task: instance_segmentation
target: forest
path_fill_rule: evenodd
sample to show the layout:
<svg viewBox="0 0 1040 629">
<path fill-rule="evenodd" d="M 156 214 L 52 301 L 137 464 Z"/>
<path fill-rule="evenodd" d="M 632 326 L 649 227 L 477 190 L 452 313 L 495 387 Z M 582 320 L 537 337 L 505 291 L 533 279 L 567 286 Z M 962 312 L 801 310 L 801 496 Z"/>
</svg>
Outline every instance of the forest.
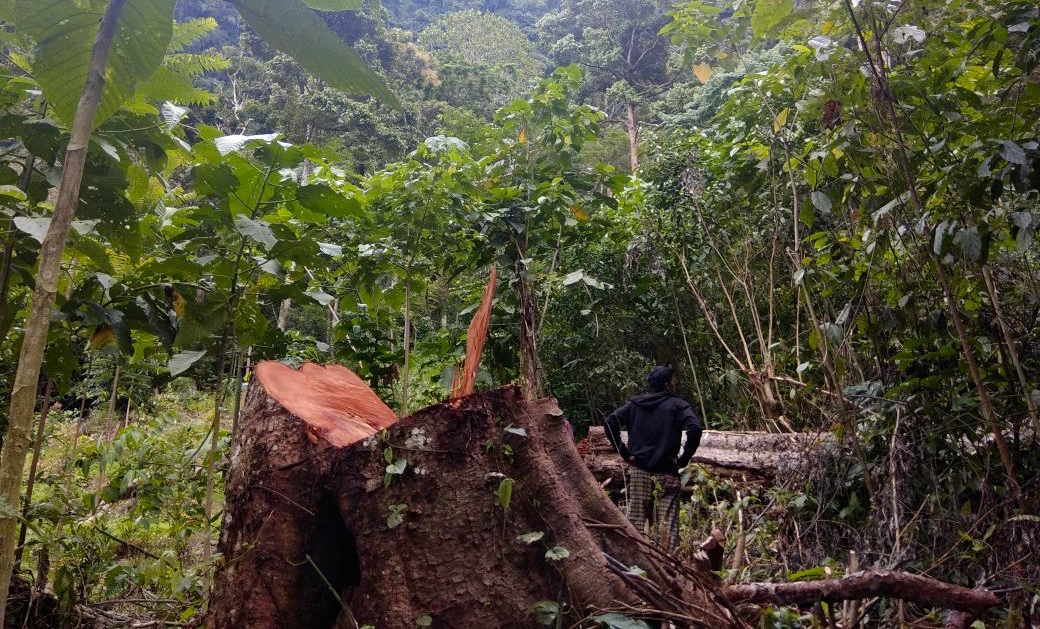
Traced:
<svg viewBox="0 0 1040 629">
<path fill-rule="evenodd" d="M 0 0 L 0 626 L 13 627 L 613 628 L 700 627 L 1040 627 L 1040 23 L 1040 4 L 1027 0 Z M 624 518 L 632 477 L 602 433 L 605 417 L 645 388 L 654 365 L 674 366 L 679 391 L 708 429 L 697 455 L 681 472 L 678 543 L 662 548 Z"/>
</svg>

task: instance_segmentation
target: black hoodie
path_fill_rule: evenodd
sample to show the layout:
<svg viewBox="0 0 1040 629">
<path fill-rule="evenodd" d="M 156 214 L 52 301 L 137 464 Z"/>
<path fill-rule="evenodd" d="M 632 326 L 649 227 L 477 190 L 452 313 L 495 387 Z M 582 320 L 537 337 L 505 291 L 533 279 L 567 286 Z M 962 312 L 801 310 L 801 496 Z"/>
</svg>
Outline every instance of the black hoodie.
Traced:
<svg viewBox="0 0 1040 629">
<path fill-rule="evenodd" d="M 656 392 L 635 396 L 626 404 L 609 415 L 605 421 L 608 439 L 626 461 L 632 456 L 634 466 L 651 473 L 678 475 L 678 470 L 687 465 L 698 447 L 703 430 L 703 424 L 688 402 L 670 392 Z M 623 443 L 620 437 L 620 425 L 628 426 L 628 445 Z M 685 447 L 680 455 L 681 439 L 683 430 L 687 436 Z"/>
</svg>

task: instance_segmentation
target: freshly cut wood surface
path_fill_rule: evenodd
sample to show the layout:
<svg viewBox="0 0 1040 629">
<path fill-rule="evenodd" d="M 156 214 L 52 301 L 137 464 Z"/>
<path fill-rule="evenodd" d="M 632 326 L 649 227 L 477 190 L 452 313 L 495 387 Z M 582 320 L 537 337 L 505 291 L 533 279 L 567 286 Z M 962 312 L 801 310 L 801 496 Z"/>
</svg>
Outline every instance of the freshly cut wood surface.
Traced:
<svg viewBox="0 0 1040 629">
<path fill-rule="evenodd" d="M 279 362 L 267 361 L 259 364 L 256 369 L 256 377 L 268 395 L 297 417 L 306 423 L 311 433 L 335 446 L 343 447 L 367 438 L 397 422 L 397 416 L 367 385 L 361 378 L 343 366 L 306 364 L 296 370 Z"/>
</svg>

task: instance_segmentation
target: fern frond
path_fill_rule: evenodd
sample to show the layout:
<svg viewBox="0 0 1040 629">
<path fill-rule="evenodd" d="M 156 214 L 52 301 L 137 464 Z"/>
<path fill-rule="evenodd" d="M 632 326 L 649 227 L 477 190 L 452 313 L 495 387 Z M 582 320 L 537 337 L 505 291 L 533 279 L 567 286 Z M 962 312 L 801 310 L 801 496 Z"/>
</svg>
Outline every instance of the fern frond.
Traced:
<svg viewBox="0 0 1040 629">
<path fill-rule="evenodd" d="M 217 53 L 180 53 L 168 55 L 164 61 L 164 65 L 172 71 L 185 76 L 194 77 L 208 73 L 228 69 L 231 64 L 229 60 Z"/>
<path fill-rule="evenodd" d="M 179 52 L 211 32 L 217 29 L 219 25 L 215 19 L 211 17 L 190 20 L 186 22 L 175 24 L 173 37 L 169 46 L 168 52 L 173 53 Z"/>
<path fill-rule="evenodd" d="M 215 100 L 215 95 L 195 87 L 190 77 L 175 72 L 166 66 L 162 66 L 149 80 L 138 85 L 138 93 L 149 101 L 154 102 L 168 101 L 181 105 L 205 105 L 212 104 Z"/>
</svg>

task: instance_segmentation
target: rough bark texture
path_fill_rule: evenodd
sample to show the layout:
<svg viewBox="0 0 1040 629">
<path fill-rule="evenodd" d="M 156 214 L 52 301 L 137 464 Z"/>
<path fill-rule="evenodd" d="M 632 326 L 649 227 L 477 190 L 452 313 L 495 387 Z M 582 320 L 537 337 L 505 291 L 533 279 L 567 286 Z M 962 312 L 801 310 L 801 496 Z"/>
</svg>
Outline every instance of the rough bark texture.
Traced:
<svg viewBox="0 0 1040 629">
<path fill-rule="evenodd" d="M 967 588 L 942 582 L 919 575 L 883 570 L 867 570 L 848 575 L 842 578 L 790 583 L 763 583 L 726 586 L 725 591 L 728 598 L 735 603 L 744 602 L 773 605 L 803 605 L 823 600 L 834 601 L 861 599 L 876 597 L 894 598 L 938 608 L 976 611 L 999 606 L 1002 602 L 990 591 Z"/>
<path fill-rule="evenodd" d="M 812 461 L 815 452 L 834 443 L 833 438 L 826 434 L 743 432 L 705 431 L 698 449 L 691 461 L 704 465 L 717 475 L 746 481 L 771 483 L 780 475 L 787 474 Z M 623 486 L 624 464 L 607 439 L 603 427 L 590 427 L 587 438 L 577 445 L 588 467 L 600 483 L 610 479 L 610 487 L 619 488 Z M 623 432 L 621 437 L 627 440 L 627 434 Z"/>
<path fill-rule="evenodd" d="M 529 608 L 538 601 L 557 601 L 566 612 L 565 627 L 596 611 L 618 611 L 633 616 L 671 617 L 685 627 L 745 627 L 708 573 L 687 569 L 645 542 L 604 494 L 575 449 L 568 426 L 553 401 L 527 402 L 519 389 L 509 387 L 428 408 L 363 441 L 338 447 L 276 400 L 257 377 L 247 394 L 238 443 L 232 455 L 220 549 L 224 558 L 215 580 L 209 627 L 355 627 L 370 623 L 382 629 L 412 629 L 420 617 L 429 616 L 433 627 L 537 627 Z M 570 556 L 554 561 L 545 556 L 552 547 L 567 548 Z M 526 544 L 517 536 L 543 531 L 542 539 Z M 499 488 L 512 482 L 511 496 L 507 501 Z M 647 577 L 629 573 L 627 566 L 640 566 Z M 388 464 L 404 472 L 387 475 Z"/>
</svg>

